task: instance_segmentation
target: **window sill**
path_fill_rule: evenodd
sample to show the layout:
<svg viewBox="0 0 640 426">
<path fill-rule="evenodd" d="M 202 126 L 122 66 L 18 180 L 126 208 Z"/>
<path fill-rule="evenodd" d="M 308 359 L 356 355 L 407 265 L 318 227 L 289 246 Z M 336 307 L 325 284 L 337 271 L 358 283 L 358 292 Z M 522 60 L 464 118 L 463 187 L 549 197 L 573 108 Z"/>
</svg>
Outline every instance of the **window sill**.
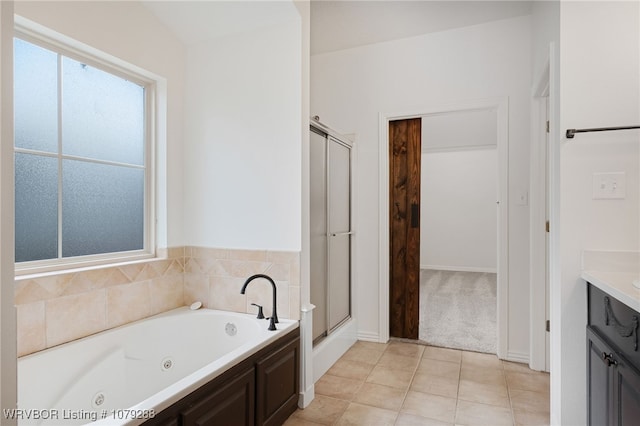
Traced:
<svg viewBox="0 0 640 426">
<path fill-rule="evenodd" d="M 154 260 L 164 259 L 168 257 L 150 253 L 141 253 L 136 255 L 128 255 L 120 257 L 116 257 L 96 259 L 85 259 L 74 262 L 66 262 L 63 264 L 46 264 L 23 267 L 16 266 L 15 273 L 15 280 L 25 280 L 66 274 L 83 272 L 135 264 L 144 263 Z"/>
</svg>

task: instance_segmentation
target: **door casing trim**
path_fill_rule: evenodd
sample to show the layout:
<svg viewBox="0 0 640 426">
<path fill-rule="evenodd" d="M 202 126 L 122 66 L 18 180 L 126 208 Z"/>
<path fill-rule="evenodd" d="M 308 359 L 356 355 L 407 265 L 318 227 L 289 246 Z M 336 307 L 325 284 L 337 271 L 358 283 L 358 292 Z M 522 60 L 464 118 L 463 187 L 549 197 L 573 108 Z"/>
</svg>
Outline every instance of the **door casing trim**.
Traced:
<svg viewBox="0 0 640 426">
<path fill-rule="evenodd" d="M 379 114 L 379 286 L 379 342 L 386 343 L 389 339 L 389 193 L 388 187 L 389 177 L 389 139 L 388 135 L 389 121 L 421 117 L 446 113 L 479 110 L 495 110 L 497 118 L 497 146 L 499 167 L 498 174 L 498 251 L 497 268 L 498 272 L 497 295 L 497 357 L 503 359 L 508 357 L 508 302 L 509 298 L 508 271 L 508 161 L 508 97 L 499 97 L 455 102 L 448 104 L 424 107 L 402 112 Z"/>
</svg>

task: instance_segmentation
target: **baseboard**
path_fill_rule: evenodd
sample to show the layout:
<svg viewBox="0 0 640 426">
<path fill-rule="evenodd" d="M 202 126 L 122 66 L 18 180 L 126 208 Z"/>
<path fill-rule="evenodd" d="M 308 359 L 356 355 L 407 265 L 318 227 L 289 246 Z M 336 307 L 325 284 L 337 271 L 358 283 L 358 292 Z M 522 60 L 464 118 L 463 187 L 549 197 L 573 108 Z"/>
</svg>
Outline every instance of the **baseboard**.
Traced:
<svg viewBox="0 0 640 426">
<path fill-rule="evenodd" d="M 369 342 L 382 343 L 387 343 L 385 342 L 380 342 L 380 337 L 378 333 L 370 332 L 358 332 L 357 335 L 357 339 L 360 340 Z"/>
<path fill-rule="evenodd" d="M 523 363 L 528 365 L 529 363 L 529 355 L 528 353 L 524 353 L 508 351 L 505 360 L 513 362 Z"/>
<path fill-rule="evenodd" d="M 315 388 L 314 384 L 311 384 L 307 390 L 299 393 L 298 407 L 303 409 L 307 407 L 311 403 L 315 396 Z"/>
<path fill-rule="evenodd" d="M 462 272 L 469 272 L 490 273 L 497 273 L 497 269 L 495 268 L 472 267 L 456 266 L 431 265 L 430 265 L 420 265 L 420 269 L 437 270 L 445 271 Z"/>
</svg>

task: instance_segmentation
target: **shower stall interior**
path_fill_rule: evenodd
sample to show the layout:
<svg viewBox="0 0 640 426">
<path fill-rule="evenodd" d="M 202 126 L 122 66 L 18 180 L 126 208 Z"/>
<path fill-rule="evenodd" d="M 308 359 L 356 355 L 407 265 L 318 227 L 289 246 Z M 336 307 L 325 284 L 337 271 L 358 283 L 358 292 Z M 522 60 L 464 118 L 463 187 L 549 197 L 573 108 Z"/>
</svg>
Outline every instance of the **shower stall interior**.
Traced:
<svg viewBox="0 0 640 426">
<path fill-rule="evenodd" d="M 351 142 L 318 123 L 312 123 L 310 137 L 310 211 L 311 303 L 316 306 L 313 312 L 313 339 L 314 345 L 320 342 L 351 317 L 351 249 L 352 241 L 351 200 Z"/>
</svg>

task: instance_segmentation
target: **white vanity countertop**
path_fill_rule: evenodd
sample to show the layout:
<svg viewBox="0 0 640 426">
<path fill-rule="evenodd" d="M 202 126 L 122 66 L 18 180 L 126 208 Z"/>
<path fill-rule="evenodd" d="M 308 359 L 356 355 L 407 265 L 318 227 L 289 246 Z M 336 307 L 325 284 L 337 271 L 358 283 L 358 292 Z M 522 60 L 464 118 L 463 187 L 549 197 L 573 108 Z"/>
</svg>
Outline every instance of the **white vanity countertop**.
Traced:
<svg viewBox="0 0 640 426">
<path fill-rule="evenodd" d="M 633 285 L 633 281 L 640 281 L 640 254 L 637 252 L 617 252 L 585 251 L 583 254 L 583 268 L 581 276 L 584 280 L 589 282 L 611 296 L 635 310 L 640 312 L 640 289 Z"/>
</svg>

